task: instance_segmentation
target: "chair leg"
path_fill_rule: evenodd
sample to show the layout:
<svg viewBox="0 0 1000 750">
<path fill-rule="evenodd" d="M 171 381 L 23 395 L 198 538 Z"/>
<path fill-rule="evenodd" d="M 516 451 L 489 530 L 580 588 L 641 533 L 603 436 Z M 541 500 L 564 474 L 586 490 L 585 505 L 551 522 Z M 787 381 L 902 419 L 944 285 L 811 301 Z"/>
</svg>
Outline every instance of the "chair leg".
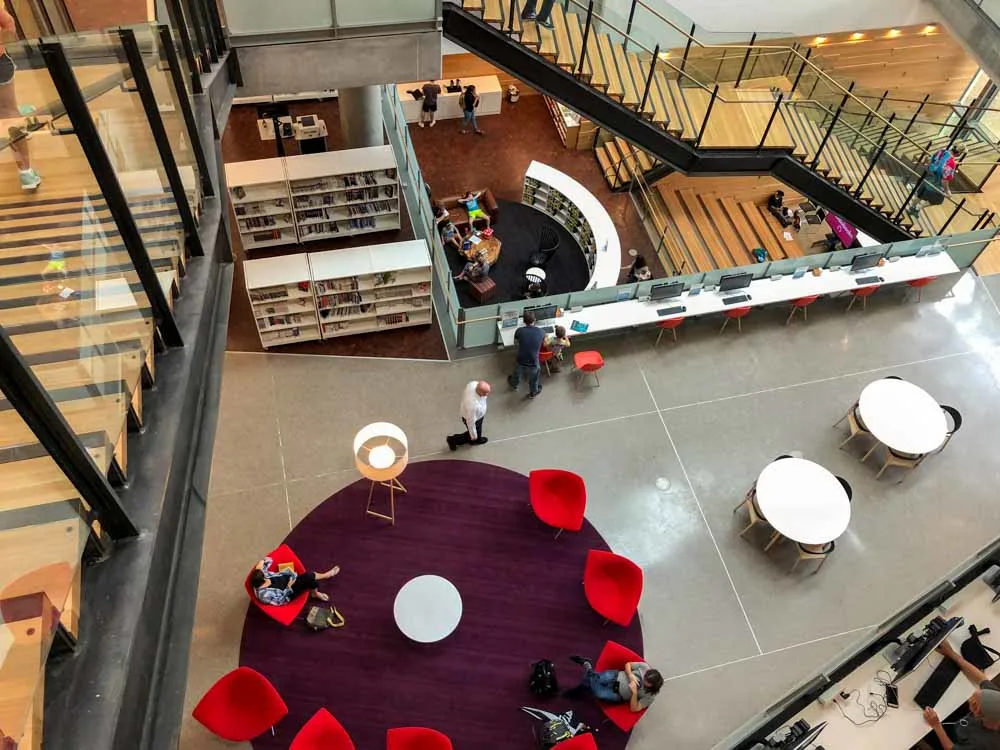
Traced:
<svg viewBox="0 0 1000 750">
<path fill-rule="evenodd" d="M 563 531 L 560 527 L 554 537 L 554 539 L 558 539 L 559 537 Z"/>
<path fill-rule="evenodd" d="M 659 344 L 665 329 L 661 328 L 657 337 L 654 347 L 658 346 Z"/>
<path fill-rule="evenodd" d="M 847 411 L 839 420 L 832 425 L 832 427 L 836 428 L 837 427 L 843 422 L 846 420 L 850 412 L 850 410 Z"/>
<path fill-rule="evenodd" d="M 793 306 L 786 320 L 785 326 L 790 324 L 795 315 L 798 308 Z"/>
<path fill-rule="evenodd" d="M 725 318 L 722 326 L 719 332 L 721 334 L 724 332 L 727 326 L 730 319 L 729 318 Z"/>
<path fill-rule="evenodd" d="M 745 497 L 734 509 L 732 512 L 734 514 L 742 508 L 749 501 L 749 497 Z"/>
<path fill-rule="evenodd" d="M 920 303 L 922 298 L 922 287 L 918 287 L 917 296 L 917 302 Z"/>
<path fill-rule="evenodd" d="M 757 525 L 755 521 L 751 520 L 751 522 L 740 532 L 738 536 L 743 537 L 746 533 L 748 531 L 754 526 Z"/>
<path fill-rule="evenodd" d="M 868 296 L 864 296 L 863 298 L 862 296 L 863 310 L 866 311 L 867 309 L 867 302 Z"/>
<path fill-rule="evenodd" d="M 848 443 L 856 437 L 857 433 L 852 433 L 839 444 L 838 448 L 843 449 L 846 445 Z"/>
<path fill-rule="evenodd" d="M 672 328 L 671 331 L 674 343 L 677 343 L 678 339 L 677 336 L 677 332 L 676 328 Z"/>
<path fill-rule="evenodd" d="M 741 318 L 737 318 L 738 333 L 741 333 L 742 328 L 741 327 Z"/>
<path fill-rule="evenodd" d="M 769 551 L 774 544 L 783 538 L 779 532 L 775 531 L 772 535 L 768 543 L 764 548 L 765 552 Z"/>
<path fill-rule="evenodd" d="M 807 307 L 802 307 L 802 309 L 804 321 L 808 321 L 808 307 L 806 306 Z"/>
<path fill-rule="evenodd" d="M 857 295 L 852 295 L 852 297 L 847 308 L 845 312 L 850 312 L 857 299 Z"/>
<path fill-rule="evenodd" d="M 868 458 L 877 448 L 880 445 L 877 441 L 864 455 L 860 461 L 865 462 Z"/>
<path fill-rule="evenodd" d="M 801 554 L 796 560 L 792 567 L 790 573 L 794 573 L 802 559 Z"/>
<path fill-rule="evenodd" d="M 819 572 L 819 571 L 824 565 L 826 561 L 830 554 L 825 554 L 821 559 L 819 563 L 813 571 L 813 575 Z"/>
<path fill-rule="evenodd" d="M 876 480 L 878 480 L 881 476 L 885 470 L 890 464 L 890 463 L 887 459 L 883 464 L 883 465 L 879 471 L 876 475 Z"/>
<path fill-rule="evenodd" d="M 600 387 L 600 383 L 599 378 L 596 371 L 592 374 L 594 374 L 596 385 L 598 387 Z"/>
</svg>

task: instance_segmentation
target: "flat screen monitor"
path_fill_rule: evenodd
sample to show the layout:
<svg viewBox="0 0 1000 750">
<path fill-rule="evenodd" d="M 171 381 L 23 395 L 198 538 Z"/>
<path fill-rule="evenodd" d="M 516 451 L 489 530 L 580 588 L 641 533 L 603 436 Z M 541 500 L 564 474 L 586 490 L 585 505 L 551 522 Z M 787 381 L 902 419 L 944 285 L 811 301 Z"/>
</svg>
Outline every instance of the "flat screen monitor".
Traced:
<svg viewBox="0 0 1000 750">
<path fill-rule="evenodd" d="M 793 740 L 788 744 L 782 745 L 780 750 L 806 750 L 819 736 L 825 728 L 828 723 L 822 722 L 809 730 L 803 735 Z"/>
<path fill-rule="evenodd" d="M 882 253 L 877 252 L 873 253 L 865 253 L 855 256 L 850 267 L 852 272 L 861 271 L 873 268 L 877 266 L 882 257 Z"/>
<path fill-rule="evenodd" d="M 904 644 L 904 650 L 901 655 L 891 666 L 895 674 L 891 684 L 896 685 L 900 680 L 913 673 L 936 648 L 956 629 L 964 624 L 964 617 L 953 617 L 947 620 L 936 616 L 925 628 L 923 633 L 914 641 Z"/>
<path fill-rule="evenodd" d="M 675 282 L 673 283 L 665 283 L 652 286 L 650 293 L 650 300 L 661 300 L 680 296 L 684 290 L 684 282 Z"/>
<path fill-rule="evenodd" d="M 540 321 L 554 319 L 557 315 L 557 305 L 542 305 L 544 306 L 531 307 L 525 308 L 525 311 L 530 311 L 534 314 L 536 321 Z"/>
<path fill-rule="evenodd" d="M 730 274 L 722 276 L 719 283 L 719 292 L 726 292 L 745 288 L 749 286 L 753 279 L 753 274 L 747 273 L 739 273 L 737 274 Z"/>
</svg>

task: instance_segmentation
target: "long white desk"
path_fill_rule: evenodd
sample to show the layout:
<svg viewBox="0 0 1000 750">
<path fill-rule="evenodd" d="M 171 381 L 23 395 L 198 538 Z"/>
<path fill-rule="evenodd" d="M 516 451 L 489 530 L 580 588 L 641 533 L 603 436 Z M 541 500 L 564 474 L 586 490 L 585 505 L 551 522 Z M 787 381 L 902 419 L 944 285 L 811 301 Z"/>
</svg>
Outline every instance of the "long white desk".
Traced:
<svg viewBox="0 0 1000 750">
<path fill-rule="evenodd" d="M 636 299 L 587 307 L 578 312 L 564 311 L 559 323 L 565 327 L 569 336 L 582 335 L 571 329 L 570 324 L 576 320 L 589 325 L 586 334 L 650 324 L 673 318 L 683 318 L 720 313 L 733 307 L 750 306 L 754 307 L 783 302 L 814 295 L 830 295 L 859 288 L 855 278 L 877 275 L 883 279 L 881 285 L 897 284 L 925 277 L 938 277 L 959 272 L 958 268 L 950 256 L 943 252 L 935 255 L 912 256 L 860 273 L 851 273 L 848 267 L 837 271 L 823 271 L 818 277 L 809 273 L 797 279 L 788 274 L 775 280 L 768 278 L 753 281 L 747 289 L 723 293 L 716 291 L 702 291 L 695 296 L 687 292 L 676 298 L 647 302 Z M 516 327 L 504 328 L 497 322 L 502 345 L 511 346 Z M 735 305 L 725 305 L 722 299 L 745 293 L 752 298 L 747 302 Z M 663 317 L 657 315 L 657 309 L 685 306 L 685 312 Z M 663 283 L 670 283 L 670 278 L 664 278 Z M 526 306 L 537 304 L 527 300 Z"/>
<path fill-rule="evenodd" d="M 460 82 L 463 88 L 469 85 L 474 85 L 480 98 L 480 105 L 476 112 L 477 118 L 501 113 L 503 90 L 496 75 L 464 78 Z M 448 80 L 434 81 L 442 88 L 438 98 L 437 120 L 452 119 L 459 119 L 463 118 L 462 91 L 451 93 L 447 92 Z M 397 84 L 397 89 L 407 123 L 415 123 L 419 121 L 423 100 L 417 100 L 408 92 L 421 88 L 427 81 Z"/>
<path fill-rule="evenodd" d="M 852 724 L 835 704 L 821 705 L 817 700 L 788 723 L 804 718 L 813 726 L 825 720 L 828 724 L 816 742 L 828 750 L 907 750 L 931 730 L 923 718 L 922 710 L 914 701 L 914 696 L 944 657 L 934 652 L 916 671 L 899 682 L 899 708 L 889 708 L 878 721 L 859 727 Z M 1000 603 L 992 604 L 993 591 L 978 578 L 948 601 L 949 608 L 943 617 L 962 616 L 966 623 L 949 636 L 950 643 L 958 651 L 962 642 L 969 637 L 968 625 L 974 624 L 980 629 L 991 627 L 994 632 L 983 637 L 983 643 L 1000 649 Z M 863 664 L 837 685 L 844 692 L 860 691 L 861 701 L 865 703 L 870 690 L 882 696 L 882 688 L 872 683 L 879 669 L 888 672 L 887 661 L 880 653 Z M 960 673 L 934 707 L 942 720 L 962 705 L 977 687 Z M 866 718 L 853 696 L 845 709 L 846 714 L 860 723 Z M 920 632 L 926 622 L 940 613 L 936 610 L 908 632 Z M 1000 661 L 985 671 L 990 679 L 1000 674 Z"/>
</svg>

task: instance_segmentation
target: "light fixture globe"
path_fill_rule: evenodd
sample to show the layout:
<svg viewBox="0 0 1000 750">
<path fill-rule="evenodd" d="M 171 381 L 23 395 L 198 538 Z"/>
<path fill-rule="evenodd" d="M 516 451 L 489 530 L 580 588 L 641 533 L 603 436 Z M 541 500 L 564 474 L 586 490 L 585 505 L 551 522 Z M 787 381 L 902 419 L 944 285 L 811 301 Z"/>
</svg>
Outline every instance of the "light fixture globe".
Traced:
<svg viewBox="0 0 1000 750">
<path fill-rule="evenodd" d="M 396 456 L 392 448 L 387 445 L 380 445 L 371 449 L 368 456 L 368 461 L 371 467 L 377 470 L 382 470 L 387 469 L 395 463 Z"/>
<path fill-rule="evenodd" d="M 372 481 L 366 513 L 378 517 L 394 522 L 394 491 L 406 491 L 397 478 L 404 470 L 408 462 L 408 440 L 400 428 L 388 422 L 376 422 L 363 427 L 355 436 L 353 447 L 356 467 L 361 475 Z M 373 492 L 376 482 L 389 488 L 390 512 L 388 516 L 371 510 Z"/>
</svg>

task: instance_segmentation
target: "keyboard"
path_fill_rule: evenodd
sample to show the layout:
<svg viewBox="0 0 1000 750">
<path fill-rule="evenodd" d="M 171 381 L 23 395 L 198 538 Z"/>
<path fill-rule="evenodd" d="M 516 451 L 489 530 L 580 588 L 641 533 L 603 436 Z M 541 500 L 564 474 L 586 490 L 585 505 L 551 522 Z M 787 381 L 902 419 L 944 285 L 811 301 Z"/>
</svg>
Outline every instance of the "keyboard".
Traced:
<svg viewBox="0 0 1000 750">
<path fill-rule="evenodd" d="M 750 301 L 751 299 L 750 295 L 744 295 L 737 295 L 725 298 L 724 297 L 722 301 L 724 305 L 730 305 Z"/>
<path fill-rule="evenodd" d="M 914 702 L 922 708 L 934 707 L 960 672 L 960 668 L 951 660 L 947 658 L 941 661 L 914 697 Z"/>
<path fill-rule="evenodd" d="M 541 329 L 542 330 L 546 333 L 554 333 L 554 326 L 550 325 L 548 326 L 542 326 Z"/>
<path fill-rule="evenodd" d="M 674 307 L 662 308 L 657 310 L 657 316 L 663 316 L 672 315 L 685 312 L 687 310 L 686 306 L 676 306 Z"/>
<path fill-rule="evenodd" d="M 881 277 L 877 276 L 869 276 L 865 277 L 859 277 L 855 279 L 857 285 L 869 285 L 882 283 L 885 280 Z"/>
</svg>

